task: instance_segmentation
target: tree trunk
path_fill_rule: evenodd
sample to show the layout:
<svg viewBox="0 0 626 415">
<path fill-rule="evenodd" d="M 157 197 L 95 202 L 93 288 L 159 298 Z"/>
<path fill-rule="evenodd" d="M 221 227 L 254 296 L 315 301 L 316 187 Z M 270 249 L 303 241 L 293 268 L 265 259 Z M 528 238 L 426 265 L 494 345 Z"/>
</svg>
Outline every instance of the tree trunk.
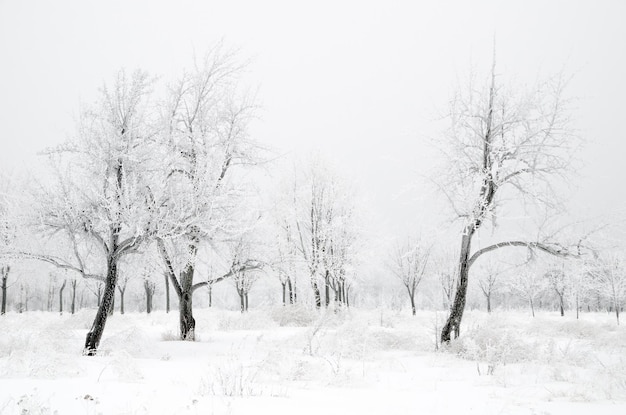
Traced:
<svg viewBox="0 0 626 415">
<path fill-rule="evenodd" d="M 579 317 L 579 307 L 580 309 L 579 300 L 579 294 L 577 291 L 576 296 L 576 318 L 578 321 Z"/>
<path fill-rule="evenodd" d="M 115 306 L 114 308 L 115 300 L 115 288 L 114 291 L 111 301 L 111 306 L 109 310 L 108 315 L 111 316 L 115 313 L 114 312 Z"/>
<path fill-rule="evenodd" d="M 314 280 L 313 276 L 311 282 L 314 294 L 315 304 L 316 308 L 321 308 L 322 302 L 321 298 L 321 294 L 318 286 L 317 281 Z"/>
<path fill-rule="evenodd" d="M 212 284 L 209 284 L 208 287 L 208 307 L 211 308 L 212 306 Z"/>
<path fill-rule="evenodd" d="M 249 304 L 248 301 L 248 292 L 245 292 L 244 296 L 245 306 L 245 310 L 247 313 Z"/>
<path fill-rule="evenodd" d="M 288 278 L 287 282 L 289 295 L 289 300 L 290 304 L 294 304 L 295 300 L 293 288 L 291 280 L 291 278 Z"/>
<path fill-rule="evenodd" d="M 166 313 L 169 313 L 170 311 L 170 290 L 168 274 L 166 272 L 165 275 L 165 287 L 166 307 Z"/>
<path fill-rule="evenodd" d="M 491 313 L 491 294 L 490 292 L 487 296 L 486 294 L 487 305 L 487 309 L 488 313 Z"/>
<path fill-rule="evenodd" d="M 560 314 L 563 318 L 564 314 L 564 301 L 563 296 L 560 295 L 559 297 L 560 303 L 559 301 L 560 310 Z"/>
<path fill-rule="evenodd" d="M 238 288 L 238 294 L 240 298 L 240 309 L 241 313 L 244 313 L 245 309 L 245 303 L 243 290 Z"/>
<path fill-rule="evenodd" d="M 76 281 L 75 279 L 70 282 L 71 292 L 71 314 L 75 314 L 76 296 L 76 291 L 77 279 Z"/>
<path fill-rule="evenodd" d="M 474 226 L 468 225 L 462 237 L 462 243 L 459 261 L 459 277 L 457 283 L 457 288 L 452 307 L 448 318 L 442 330 L 440 340 L 442 344 L 450 342 L 452 334 L 457 338 L 460 334 L 460 326 L 465 306 L 468 283 L 469 266 L 468 262 L 471 248 L 471 240 L 474 233 Z"/>
<path fill-rule="evenodd" d="M 534 304 L 532 298 L 530 298 L 529 301 L 531 309 L 532 315 L 532 317 L 535 317 Z"/>
<path fill-rule="evenodd" d="M 120 314 L 124 315 L 124 300 L 125 288 L 123 289 L 120 288 L 122 287 L 118 287 L 118 290 L 120 294 Z"/>
<path fill-rule="evenodd" d="M 1 307 L 0 311 L 0 315 L 5 315 L 6 313 L 7 290 L 7 282 L 8 276 L 3 275 L 2 278 L 1 284 L 2 294 Z"/>
<path fill-rule="evenodd" d="M 282 288 L 282 305 L 285 306 L 286 306 L 286 282 L 281 282 Z"/>
<path fill-rule="evenodd" d="M 66 280 L 64 280 L 59 290 L 59 312 L 62 316 L 63 310 L 63 292 L 66 285 Z"/>
<path fill-rule="evenodd" d="M 108 257 L 108 264 L 107 275 L 104 286 L 104 292 L 94 321 L 91 328 L 86 337 L 85 346 L 83 352 L 84 355 L 95 356 L 103 333 L 106 322 L 113 304 L 117 280 L 117 258 Z M 112 248 L 116 248 L 115 243 Z M 112 253 L 116 250 L 111 249 Z"/>
<path fill-rule="evenodd" d="M 150 314 L 152 310 L 152 306 L 153 292 L 154 294 L 153 288 L 148 280 L 144 280 L 144 288 L 146 296 L 146 310 L 147 314 Z"/>
<path fill-rule="evenodd" d="M 325 272 L 324 282 L 325 280 L 325 306 L 328 307 L 330 303 L 330 289 L 329 272 L 327 269 Z"/>
<path fill-rule="evenodd" d="M 415 292 L 414 292 L 410 294 L 410 298 L 412 311 L 412 315 L 415 316 L 416 316 L 416 309 L 414 297 Z"/>
<path fill-rule="evenodd" d="M 195 341 L 195 320 L 193 316 L 192 303 L 192 294 L 191 290 L 183 292 L 179 302 L 179 312 L 180 332 L 180 336 L 181 340 L 188 341 Z"/>
</svg>

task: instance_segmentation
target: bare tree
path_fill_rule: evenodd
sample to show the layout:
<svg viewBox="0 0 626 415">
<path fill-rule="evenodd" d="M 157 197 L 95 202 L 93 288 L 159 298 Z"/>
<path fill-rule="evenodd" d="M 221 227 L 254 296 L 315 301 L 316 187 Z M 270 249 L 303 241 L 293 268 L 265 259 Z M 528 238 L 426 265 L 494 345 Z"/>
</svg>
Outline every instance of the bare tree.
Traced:
<svg viewBox="0 0 626 415">
<path fill-rule="evenodd" d="M 565 271 L 564 264 L 560 267 L 553 267 L 546 272 L 545 276 L 548 279 L 550 286 L 556 295 L 559 304 L 560 314 L 562 316 L 564 316 L 565 306 L 565 300 L 567 292 L 569 288 L 569 282 L 568 277 Z"/>
<path fill-rule="evenodd" d="M 102 281 L 104 285 L 102 296 L 94 322 L 86 337 L 84 351 L 85 355 L 95 355 L 109 314 L 113 308 L 114 296 L 118 280 L 118 263 L 127 255 L 135 252 L 152 235 L 152 211 L 146 201 L 150 196 L 143 173 L 153 170 L 148 165 L 153 163 L 149 138 L 152 134 L 145 111 L 150 84 L 147 74 L 138 71 L 128 78 L 122 70 L 111 88 L 104 87 L 97 105 L 82 111 L 77 136 L 60 148 L 49 151 L 56 177 L 52 186 L 42 186 L 37 195 L 37 207 L 34 219 L 39 231 L 57 242 L 63 240 L 68 249 L 60 255 L 22 253 L 23 256 L 45 261 L 59 268 L 75 272 L 84 277 Z"/>
<path fill-rule="evenodd" d="M 611 307 L 615 313 L 617 323 L 619 326 L 619 320 L 623 305 L 626 300 L 626 268 L 623 257 L 618 254 L 606 254 L 603 256 L 599 256 L 592 262 L 588 266 L 594 286 L 599 294 L 609 300 Z"/>
<path fill-rule="evenodd" d="M 466 299 L 470 268 L 480 256 L 499 249 L 509 247 L 523 247 L 559 256 L 567 255 L 567 250 L 552 240 L 542 236 L 538 238 L 505 240 L 472 251 L 472 243 L 476 234 L 490 220 L 495 224 L 499 205 L 506 200 L 522 202 L 527 201 L 532 205 L 555 207 L 553 187 L 555 181 L 561 178 L 571 164 L 571 150 L 575 139 L 568 128 L 568 102 L 562 97 L 566 82 L 560 75 L 525 91 L 503 87 L 496 70 L 495 53 L 490 78 L 484 88 L 470 81 L 466 93 L 458 93 L 451 101 L 449 116 L 451 123 L 448 133 L 448 148 L 443 151 L 449 163 L 436 181 L 456 214 L 463 222 L 458 270 L 459 280 L 453 305 L 441 333 L 441 343 L 450 342 L 452 334 L 458 338 Z"/>
<path fill-rule="evenodd" d="M 411 302 L 412 314 L 416 315 L 415 295 L 418 287 L 422 280 L 426 271 L 430 254 L 430 248 L 424 246 L 423 242 L 420 239 L 414 240 L 410 238 L 403 243 L 396 245 L 391 253 L 388 267 L 391 271 L 400 281 L 406 289 Z"/>
<path fill-rule="evenodd" d="M 167 158 L 155 189 L 161 185 L 154 207 L 160 210 L 161 219 L 157 245 L 169 280 L 179 300 L 180 337 L 184 340 L 195 340 L 195 321 L 193 317 L 192 300 L 194 290 L 216 282 L 208 279 L 199 283 L 194 283 L 199 252 L 208 242 L 215 243 L 217 239 L 236 232 L 233 214 L 244 193 L 241 184 L 235 187 L 234 174 L 237 166 L 254 164 L 257 145 L 248 137 L 248 126 L 254 115 L 255 105 L 249 97 L 238 92 L 237 85 L 242 67 L 238 62 L 234 53 L 226 51 L 219 44 L 205 56 L 204 60 L 170 87 L 169 94 L 163 106 L 161 121 L 163 128 L 158 140 Z M 232 275 L 232 269 L 217 279 L 227 278 Z M 247 263 L 241 271 L 255 265 Z"/>
<path fill-rule="evenodd" d="M 510 285 L 512 290 L 522 296 L 528 303 L 531 309 L 532 316 L 535 317 L 535 300 L 546 290 L 547 282 L 541 273 L 534 269 L 524 269 L 516 273 L 510 281 Z"/>
</svg>

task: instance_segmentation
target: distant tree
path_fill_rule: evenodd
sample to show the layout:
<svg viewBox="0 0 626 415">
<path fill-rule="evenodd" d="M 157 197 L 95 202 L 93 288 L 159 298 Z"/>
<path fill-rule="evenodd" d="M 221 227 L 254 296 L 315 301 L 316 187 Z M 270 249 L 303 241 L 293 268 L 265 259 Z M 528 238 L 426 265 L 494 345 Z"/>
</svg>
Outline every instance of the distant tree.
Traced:
<svg viewBox="0 0 626 415">
<path fill-rule="evenodd" d="M 471 81 L 465 92 L 458 93 L 451 101 L 449 115 L 450 122 L 444 154 L 447 159 L 447 164 L 435 181 L 451 205 L 457 217 L 463 220 L 458 271 L 459 278 L 453 305 L 441 333 L 441 343 L 449 342 L 453 335 L 458 338 L 466 300 L 470 268 L 479 257 L 495 250 L 508 247 L 523 247 L 559 256 L 567 255 L 566 249 L 551 238 L 516 239 L 500 241 L 473 251 L 472 246 L 475 234 L 490 220 L 495 223 L 497 207 L 505 201 L 529 202 L 534 205 L 554 207 L 555 196 L 552 191 L 555 180 L 560 179 L 570 166 L 571 154 L 576 142 L 569 128 L 568 103 L 562 94 L 567 83 L 559 75 L 526 90 L 516 90 L 504 87 L 496 68 L 494 56 L 490 77 L 484 86 Z"/>
<path fill-rule="evenodd" d="M 617 324 L 619 324 L 620 313 L 626 299 L 626 269 L 625 262 L 622 256 L 618 254 L 605 254 L 598 257 L 587 266 L 593 280 L 593 284 L 598 293 L 609 301 L 612 309 L 615 313 Z"/>
<path fill-rule="evenodd" d="M 510 288 L 524 298 L 528 302 L 533 317 L 535 317 L 535 300 L 547 289 L 547 282 L 541 273 L 534 269 L 524 269 L 514 275 L 510 281 Z"/>
<path fill-rule="evenodd" d="M 558 267 L 553 267 L 547 271 L 545 275 L 547 277 L 550 286 L 556 295 L 558 302 L 561 316 L 564 316 L 565 304 L 565 300 L 567 293 L 569 289 L 569 281 L 564 266 Z"/>
<path fill-rule="evenodd" d="M 392 251 L 389 259 L 388 266 L 390 270 L 406 289 L 411 303 L 412 315 L 416 315 L 415 295 L 418 287 L 424 277 L 428 264 L 430 253 L 430 249 L 419 239 L 414 240 L 410 238 L 404 242 L 397 244 Z"/>
<path fill-rule="evenodd" d="M 485 297 L 487 305 L 487 312 L 491 314 L 492 308 L 492 296 L 497 290 L 500 280 L 500 272 L 493 263 L 488 263 L 486 266 L 482 267 L 480 275 L 478 279 L 478 284 L 481 291 Z"/>
</svg>

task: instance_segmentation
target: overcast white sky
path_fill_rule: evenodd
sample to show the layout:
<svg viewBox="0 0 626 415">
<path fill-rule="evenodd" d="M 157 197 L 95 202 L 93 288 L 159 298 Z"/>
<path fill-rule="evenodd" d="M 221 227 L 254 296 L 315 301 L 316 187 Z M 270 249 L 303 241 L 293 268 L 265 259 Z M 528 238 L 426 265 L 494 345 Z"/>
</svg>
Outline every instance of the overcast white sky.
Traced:
<svg viewBox="0 0 626 415">
<path fill-rule="evenodd" d="M 61 141 L 71 132 L 80 101 L 92 102 L 99 87 L 121 68 L 143 68 L 157 75 L 171 76 L 190 64 L 194 50 L 200 53 L 219 39 L 241 48 L 243 57 L 251 57 L 250 81 L 259 85 L 263 119 L 253 127 L 259 141 L 283 150 L 304 153 L 316 147 L 366 185 L 379 218 L 389 211 L 397 225 L 419 207 L 419 188 L 403 193 L 427 163 L 427 137 L 436 136 L 435 112 L 444 105 L 457 78 L 465 76 L 473 63 L 479 68 L 489 64 L 494 33 L 497 38 L 499 71 L 527 80 L 563 69 L 575 76 L 568 93 L 581 99 L 576 119 L 582 135 L 591 142 L 581 156 L 586 163 L 577 202 L 587 204 L 596 212 L 625 207 L 624 121 L 626 89 L 626 1 L 431 1 L 329 2 L 262 1 L 0 1 L 0 160 L 3 169 L 33 164 L 33 153 Z"/>
</svg>

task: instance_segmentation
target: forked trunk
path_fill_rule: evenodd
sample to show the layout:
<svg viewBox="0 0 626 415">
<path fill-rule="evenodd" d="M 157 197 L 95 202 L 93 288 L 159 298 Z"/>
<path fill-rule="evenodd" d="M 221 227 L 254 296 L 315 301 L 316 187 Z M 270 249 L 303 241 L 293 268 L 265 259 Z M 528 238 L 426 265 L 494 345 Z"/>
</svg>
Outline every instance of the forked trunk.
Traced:
<svg viewBox="0 0 626 415">
<path fill-rule="evenodd" d="M 113 306 L 114 297 L 117 283 L 117 260 L 113 258 L 108 258 L 108 266 L 107 275 L 104 286 L 104 290 L 100 304 L 94 321 L 91 328 L 86 337 L 85 346 L 83 352 L 84 355 L 93 356 L 95 355 L 101 339 L 110 310 Z"/>
</svg>

